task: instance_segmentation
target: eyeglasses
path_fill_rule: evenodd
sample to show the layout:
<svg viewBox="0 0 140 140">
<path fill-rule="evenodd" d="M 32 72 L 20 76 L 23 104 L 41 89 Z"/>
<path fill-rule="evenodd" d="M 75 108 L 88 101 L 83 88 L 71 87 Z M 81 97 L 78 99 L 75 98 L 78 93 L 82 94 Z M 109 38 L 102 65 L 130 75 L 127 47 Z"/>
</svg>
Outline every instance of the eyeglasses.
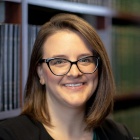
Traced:
<svg viewBox="0 0 140 140">
<path fill-rule="evenodd" d="M 81 73 L 87 74 L 91 74 L 95 72 L 97 70 L 99 63 L 99 57 L 93 56 L 86 56 L 88 57 L 84 57 L 76 61 L 73 61 L 73 62 L 69 60 L 61 58 L 54 58 L 42 59 L 38 62 L 43 63 L 47 63 L 48 66 L 50 70 L 54 75 L 58 76 L 62 76 L 67 74 L 70 70 L 73 64 L 75 64 Z"/>
</svg>

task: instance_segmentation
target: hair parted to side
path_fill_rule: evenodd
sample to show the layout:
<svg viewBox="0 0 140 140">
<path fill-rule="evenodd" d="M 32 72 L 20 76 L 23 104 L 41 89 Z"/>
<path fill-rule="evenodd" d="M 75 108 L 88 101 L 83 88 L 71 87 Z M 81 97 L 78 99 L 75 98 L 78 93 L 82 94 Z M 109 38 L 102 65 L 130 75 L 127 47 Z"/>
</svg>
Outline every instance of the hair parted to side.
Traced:
<svg viewBox="0 0 140 140">
<path fill-rule="evenodd" d="M 85 120 L 87 124 L 87 129 L 94 128 L 98 126 L 106 117 L 112 110 L 113 106 L 113 97 L 115 90 L 115 88 L 114 81 L 110 64 L 107 53 L 101 40 L 96 32 L 93 27 L 86 22 L 86 21 L 79 17 L 75 15 L 71 14 L 59 14 L 51 18 L 49 22 L 45 23 L 41 28 L 37 36 L 33 49 L 31 57 L 29 70 L 28 77 L 25 89 L 25 103 L 23 107 L 22 114 L 25 114 L 31 117 L 35 120 L 42 122 L 49 126 L 53 126 L 51 124 L 48 108 L 47 106 L 46 93 L 45 85 L 41 85 L 39 81 L 39 78 L 37 72 L 37 66 L 39 65 L 39 61 L 42 57 L 43 53 L 43 45 L 47 38 L 53 34 L 61 30 L 66 29 L 73 31 L 79 32 L 83 37 L 97 53 L 100 57 L 100 61 L 98 69 L 99 77 L 99 81 L 98 86 L 95 92 L 92 97 L 91 97 L 87 103 L 85 114 Z"/>
</svg>

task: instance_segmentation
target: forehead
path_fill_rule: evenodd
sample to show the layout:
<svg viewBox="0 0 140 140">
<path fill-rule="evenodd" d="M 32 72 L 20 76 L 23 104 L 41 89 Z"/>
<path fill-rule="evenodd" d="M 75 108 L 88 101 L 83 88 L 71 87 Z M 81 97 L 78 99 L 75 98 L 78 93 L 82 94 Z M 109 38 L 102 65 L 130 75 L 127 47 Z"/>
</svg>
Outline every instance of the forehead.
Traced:
<svg viewBox="0 0 140 140">
<path fill-rule="evenodd" d="M 75 31 L 65 30 L 60 30 L 62 31 L 57 31 L 57 32 L 49 36 L 46 40 L 43 46 L 43 55 L 47 57 L 47 56 L 50 57 L 50 55 L 60 54 L 64 54 L 68 55 L 72 53 L 78 54 L 83 53 L 92 53 L 93 51 L 92 47 L 87 42 L 80 33 L 79 33 Z"/>
</svg>

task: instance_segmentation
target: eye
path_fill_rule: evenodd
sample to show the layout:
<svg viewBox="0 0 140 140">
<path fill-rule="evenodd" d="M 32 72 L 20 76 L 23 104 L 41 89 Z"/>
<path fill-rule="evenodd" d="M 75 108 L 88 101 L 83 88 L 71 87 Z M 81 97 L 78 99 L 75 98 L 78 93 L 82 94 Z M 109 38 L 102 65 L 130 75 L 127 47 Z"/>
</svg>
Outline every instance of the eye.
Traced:
<svg viewBox="0 0 140 140">
<path fill-rule="evenodd" d="M 85 57 L 87 58 L 83 58 L 79 60 L 79 62 L 84 63 L 89 63 L 93 62 L 92 58 L 90 57 Z"/>
<path fill-rule="evenodd" d="M 61 65 L 65 65 L 67 62 L 67 60 L 63 59 L 54 59 L 50 61 L 50 65 L 61 66 Z"/>
<path fill-rule="evenodd" d="M 81 58 L 78 62 L 79 65 L 83 66 L 92 65 L 96 64 L 97 60 L 95 57 L 91 56 L 83 58 Z"/>
</svg>

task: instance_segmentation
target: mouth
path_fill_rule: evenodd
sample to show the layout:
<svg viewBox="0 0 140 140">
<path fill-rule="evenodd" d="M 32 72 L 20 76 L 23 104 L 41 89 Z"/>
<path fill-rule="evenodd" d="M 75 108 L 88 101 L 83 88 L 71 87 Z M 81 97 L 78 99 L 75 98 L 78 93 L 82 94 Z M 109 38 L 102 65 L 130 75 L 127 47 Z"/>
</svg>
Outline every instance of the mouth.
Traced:
<svg viewBox="0 0 140 140">
<path fill-rule="evenodd" d="M 68 84 L 64 84 L 65 87 L 79 87 L 85 84 L 83 83 L 70 83 Z"/>
</svg>

